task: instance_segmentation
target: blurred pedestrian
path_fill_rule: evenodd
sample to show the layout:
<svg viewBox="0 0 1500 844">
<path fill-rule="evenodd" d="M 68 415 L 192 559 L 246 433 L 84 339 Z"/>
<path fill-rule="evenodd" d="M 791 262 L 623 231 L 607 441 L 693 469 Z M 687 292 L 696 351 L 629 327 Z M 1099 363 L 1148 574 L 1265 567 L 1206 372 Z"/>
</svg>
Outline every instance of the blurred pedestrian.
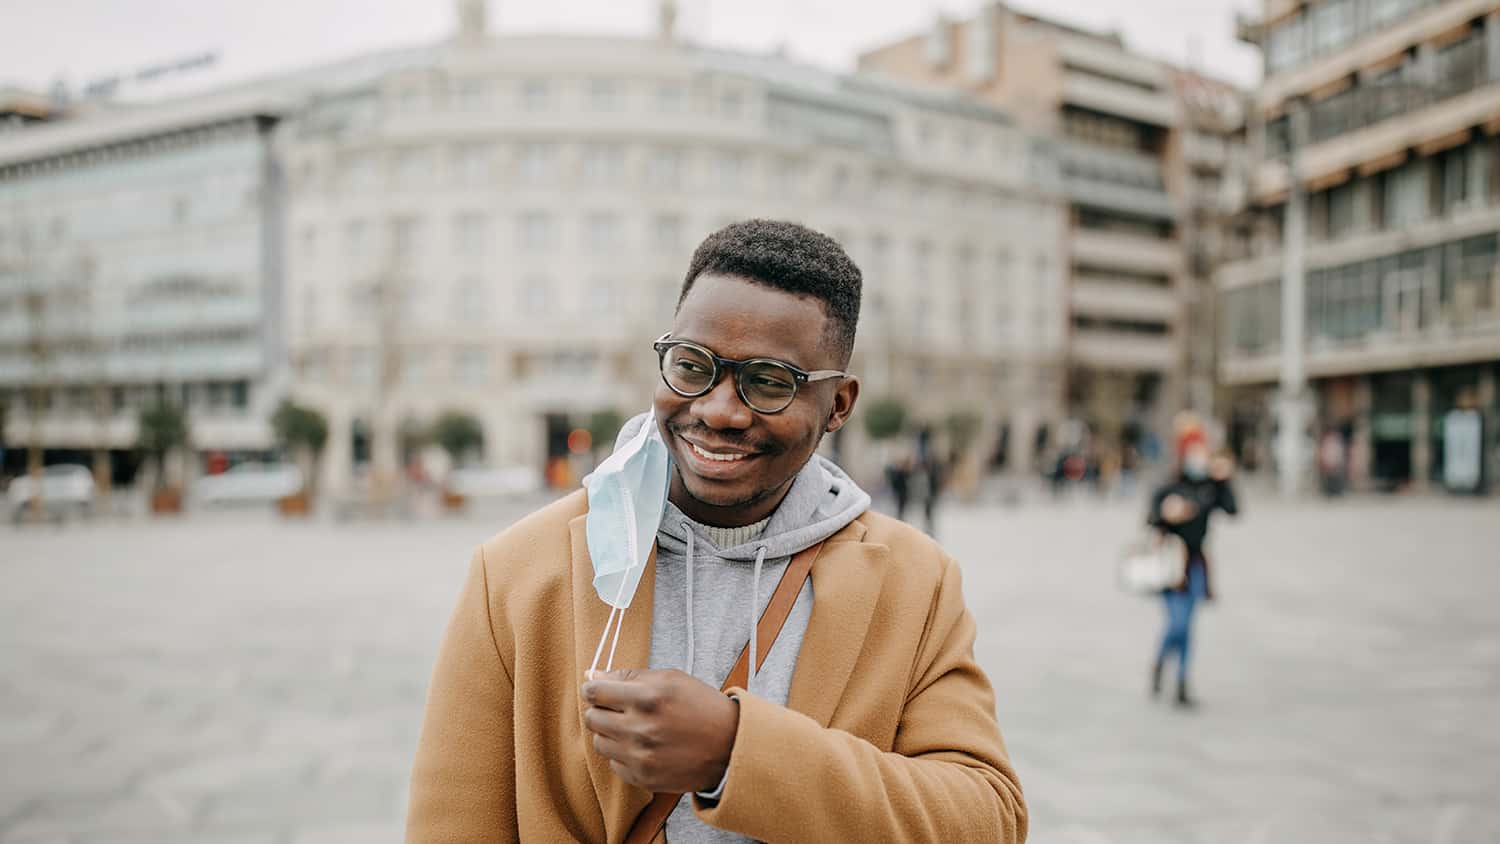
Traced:
<svg viewBox="0 0 1500 844">
<path fill-rule="evenodd" d="M 1188 689 L 1188 670 L 1194 612 L 1199 601 L 1213 599 L 1209 562 L 1204 549 L 1211 514 L 1217 509 L 1234 516 L 1239 510 L 1231 483 L 1234 462 L 1226 455 L 1214 456 L 1201 427 L 1186 426 L 1179 430 L 1177 442 L 1178 476 L 1156 490 L 1148 517 L 1152 526 L 1181 538 L 1187 558 L 1182 580 L 1162 593 L 1167 622 L 1152 670 L 1151 689 L 1152 696 L 1160 695 L 1166 659 L 1175 654 L 1177 662 L 1176 703 L 1188 708 L 1195 702 Z"/>
<path fill-rule="evenodd" d="M 892 461 L 886 468 L 886 478 L 895 501 L 895 515 L 898 520 L 904 520 L 906 510 L 910 501 L 911 488 L 912 462 L 908 456 L 903 455 Z"/>
<path fill-rule="evenodd" d="M 1322 435 L 1317 452 L 1317 460 L 1322 492 L 1325 497 L 1337 497 L 1343 493 L 1346 475 L 1346 460 L 1347 450 L 1343 433 L 1336 428 L 1331 428 Z"/>
</svg>

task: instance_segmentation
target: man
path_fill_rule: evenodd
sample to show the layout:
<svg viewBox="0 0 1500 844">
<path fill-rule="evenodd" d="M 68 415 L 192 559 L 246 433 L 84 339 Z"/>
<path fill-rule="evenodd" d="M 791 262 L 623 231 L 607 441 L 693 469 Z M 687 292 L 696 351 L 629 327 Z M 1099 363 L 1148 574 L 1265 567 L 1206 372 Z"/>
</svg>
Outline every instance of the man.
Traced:
<svg viewBox="0 0 1500 844">
<path fill-rule="evenodd" d="M 619 669 L 583 676 L 600 656 L 613 614 L 595 592 L 588 537 L 588 498 L 580 491 L 526 518 L 479 548 L 438 658 L 414 769 L 408 841 L 623 841 L 656 792 L 665 794 L 665 837 L 672 842 L 764 841 L 1024 841 L 1027 812 L 995 720 L 993 690 L 971 654 L 976 625 L 963 604 L 958 565 L 921 532 L 868 510 L 869 497 L 816 450 L 823 436 L 848 423 L 860 383 L 847 373 L 859 310 L 861 273 L 832 239 L 791 223 L 751 220 L 713 233 L 693 255 L 671 332 L 655 343 L 662 369 L 650 416 L 637 417 L 619 436 L 622 445 L 655 423 L 672 461 L 654 555 L 608 650 Z M 813 560 L 779 634 L 763 641 L 750 634 L 792 558 Z M 741 686 L 719 691 L 742 649 L 758 667 Z"/>
</svg>

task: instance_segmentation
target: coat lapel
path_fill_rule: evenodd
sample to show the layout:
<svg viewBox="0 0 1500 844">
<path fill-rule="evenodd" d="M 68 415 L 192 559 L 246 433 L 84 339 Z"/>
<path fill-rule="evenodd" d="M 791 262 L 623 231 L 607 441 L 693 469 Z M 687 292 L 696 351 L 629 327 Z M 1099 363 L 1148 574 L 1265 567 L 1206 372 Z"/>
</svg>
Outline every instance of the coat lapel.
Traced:
<svg viewBox="0 0 1500 844">
<path fill-rule="evenodd" d="M 857 521 L 827 540 L 812 567 L 813 607 L 808 627 L 803 639 L 789 693 L 788 707 L 811 717 L 824 727 L 829 725 L 860 654 L 877 605 L 889 559 L 889 549 L 884 545 L 861 542 L 866 527 Z"/>
<path fill-rule="evenodd" d="M 589 669 L 610 614 L 611 607 L 599 598 L 592 584 L 593 566 L 587 550 L 586 519 L 586 514 L 570 520 L 575 660 L 575 693 L 577 700 L 577 717 L 583 745 L 580 749 L 584 756 L 606 823 L 622 821 L 628 826 L 651 799 L 651 795 L 642 789 L 627 785 L 614 774 L 607 761 L 593 749 L 591 734 L 582 721 L 587 706 L 576 690 L 584 681 L 584 674 Z M 613 662 L 615 668 L 647 668 L 649 659 L 651 622 L 653 615 L 656 550 L 654 545 L 646 568 L 624 620 Z M 599 665 L 601 671 L 607 661 L 610 643 L 606 641 Z M 622 837 L 625 830 L 610 830 Z"/>
</svg>

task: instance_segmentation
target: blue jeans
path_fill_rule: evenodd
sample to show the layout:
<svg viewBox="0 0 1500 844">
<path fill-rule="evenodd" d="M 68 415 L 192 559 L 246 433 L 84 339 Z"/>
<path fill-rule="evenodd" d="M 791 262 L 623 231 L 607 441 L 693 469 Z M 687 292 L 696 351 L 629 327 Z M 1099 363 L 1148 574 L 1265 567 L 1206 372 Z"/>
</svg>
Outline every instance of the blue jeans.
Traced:
<svg viewBox="0 0 1500 844">
<path fill-rule="evenodd" d="M 1158 662 L 1163 663 L 1174 650 L 1177 655 L 1177 671 L 1179 683 L 1185 681 L 1190 651 L 1191 625 L 1196 604 L 1206 593 L 1206 574 L 1202 561 L 1195 559 L 1190 562 L 1188 568 L 1188 588 L 1183 591 L 1167 591 L 1163 593 L 1167 617 L 1167 624 L 1158 653 Z"/>
</svg>

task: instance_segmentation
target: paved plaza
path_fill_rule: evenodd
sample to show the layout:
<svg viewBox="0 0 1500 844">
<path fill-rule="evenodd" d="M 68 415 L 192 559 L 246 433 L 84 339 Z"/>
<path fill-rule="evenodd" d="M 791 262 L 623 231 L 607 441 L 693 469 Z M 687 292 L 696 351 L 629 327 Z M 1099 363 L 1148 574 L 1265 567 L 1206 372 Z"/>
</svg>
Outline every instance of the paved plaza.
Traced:
<svg viewBox="0 0 1500 844">
<path fill-rule="evenodd" d="M 1161 620 L 1157 603 L 1124 595 L 1113 586 L 1114 557 L 1138 522 L 1138 506 L 1079 501 L 949 511 L 940 524 L 944 540 L 963 563 L 967 598 L 979 621 L 978 654 L 997 686 L 999 717 L 1032 808 L 1032 842 L 1441 843 L 1500 842 L 1500 503 L 1433 499 L 1284 504 L 1251 498 L 1245 518 L 1216 531 L 1219 602 L 1199 616 L 1195 658 L 1200 709 L 1187 714 L 1146 698 L 1147 669 Z M 177 521 L 135 521 L 0 532 L 0 843 L 399 842 L 407 778 L 433 653 L 474 545 L 506 523 L 508 512 L 459 519 L 377 524 L 286 523 L 264 514 L 214 514 Z"/>
</svg>

